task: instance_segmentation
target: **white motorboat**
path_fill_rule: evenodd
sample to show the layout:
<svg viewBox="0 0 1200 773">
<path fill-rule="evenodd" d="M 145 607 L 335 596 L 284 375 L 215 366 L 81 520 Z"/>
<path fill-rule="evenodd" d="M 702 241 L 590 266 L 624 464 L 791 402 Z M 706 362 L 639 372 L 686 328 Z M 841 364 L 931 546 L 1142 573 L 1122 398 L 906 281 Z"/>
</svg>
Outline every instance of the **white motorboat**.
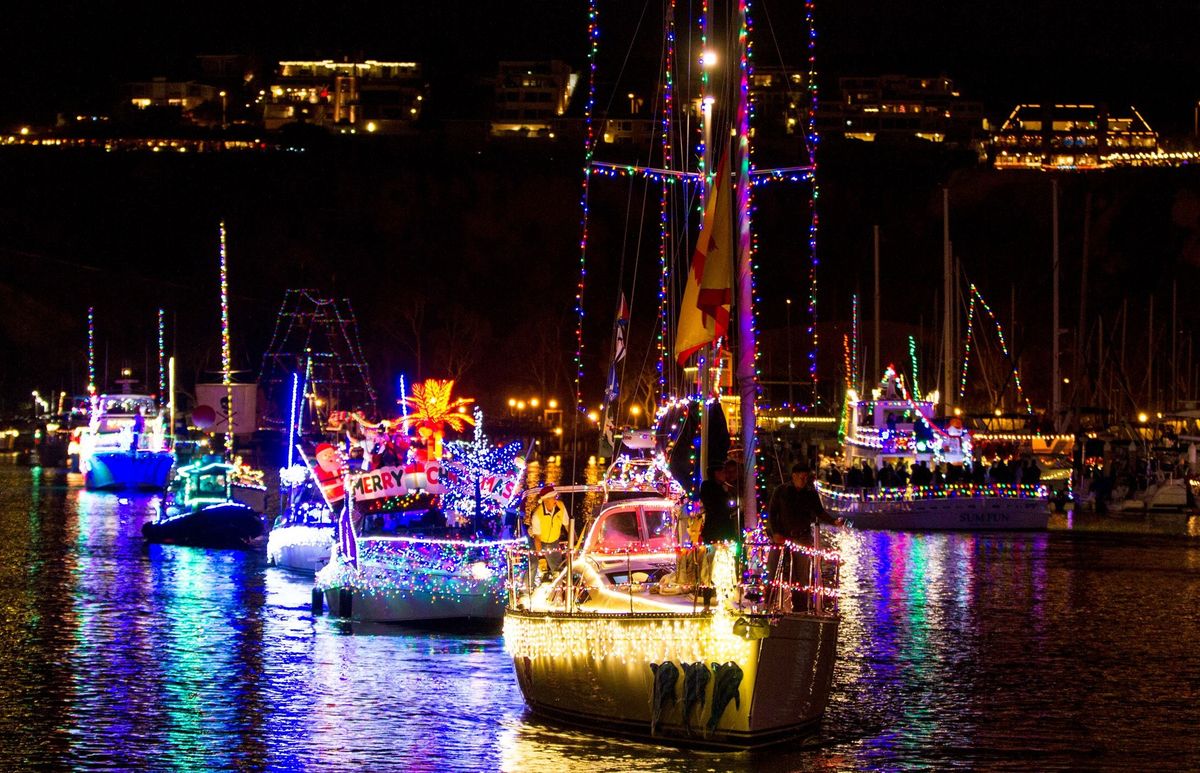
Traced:
<svg viewBox="0 0 1200 773">
<path fill-rule="evenodd" d="M 843 460 L 844 480 L 848 479 L 850 470 L 865 464 L 881 485 L 851 486 L 819 481 L 816 485 L 825 508 L 833 515 L 843 517 L 855 528 L 905 530 L 1045 530 L 1050 517 L 1049 492 L 1041 482 L 1031 484 L 972 482 L 969 468 L 973 464 L 971 433 L 954 417 L 941 426 L 934 418 L 935 402 L 912 397 L 902 378 L 890 365 L 870 399 L 859 399 L 853 390 L 848 390 Z M 895 485 L 880 477 L 882 470 L 899 464 L 930 473 L 930 481 Z M 931 471 L 940 464 L 948 472 L 947 480 L 934 483 Z"/>
</svg>

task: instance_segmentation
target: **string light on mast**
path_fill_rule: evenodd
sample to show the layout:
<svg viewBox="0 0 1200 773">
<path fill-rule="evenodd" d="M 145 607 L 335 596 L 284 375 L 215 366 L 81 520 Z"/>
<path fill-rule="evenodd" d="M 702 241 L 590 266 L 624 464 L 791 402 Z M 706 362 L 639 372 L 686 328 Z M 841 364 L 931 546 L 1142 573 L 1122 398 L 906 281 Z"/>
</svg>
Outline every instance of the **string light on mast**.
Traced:
<svg viewBox="0 0 1200 773">
<path fill-rule="evenodd" d="M 233 395 L 231 371 L 231 354 L 228 307 L 228 282 L 226 232 L 225 224 L 222 219 L 219 224 L 220 286 L 222 380 L 226 393 L 226 422 L 225 451 L 227 458 L 233 455 Z"/>
</svg>

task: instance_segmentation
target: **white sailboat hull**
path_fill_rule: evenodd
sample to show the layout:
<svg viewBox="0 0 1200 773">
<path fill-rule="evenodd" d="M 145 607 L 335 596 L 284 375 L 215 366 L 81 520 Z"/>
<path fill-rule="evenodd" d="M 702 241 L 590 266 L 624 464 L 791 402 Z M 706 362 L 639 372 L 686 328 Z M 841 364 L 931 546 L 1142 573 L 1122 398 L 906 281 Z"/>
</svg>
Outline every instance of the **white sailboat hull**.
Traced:
<svg viewBox="0 0 1200 773">
<path fill-rule="evenodd" d="M 789 614 L 758 622 L 766 637 L 747 642 L 734 658 L 726 648 L 672 647 L 663 643 L 664 631 L 710 626 L 732 627 L 735 618 L 724 616 L 684 615 L 576 615 L 555 616 L 509 609 L 505 625 L 506 646 L 513 657 L 519 685 L 531 710 L 545 717 L 594 730 L 604 729 L 632 736 L 685 743 L 689 746 L 754 747 L 793 737 L 819 724 L 829 698 L 835 661 L 838 624 L 837 617 Z M 711 669 L 735 662 L 742 675 L 733 700 L 716 700 L 718 678 L 708 678 L 701 702 L 688 703 L 684 664 Z M 635 643 L 636 652 L 620 655 L 599 651 L 594 644 L 574 649 L 570 645 L 581 640 L 577 627 L 605 623 L 620 627 L 618 639 Z M 651 662 L 657 666 L 671 661 L 681 672 L 668 701 L 660 701 L 660 715 L 652 730 L 656 681 Z M 692 641 L 708 641 L 713 634 L 700 630 Z M 529 639 L 551 642 L 550 647 L 540 647 Z"/>
</svg>

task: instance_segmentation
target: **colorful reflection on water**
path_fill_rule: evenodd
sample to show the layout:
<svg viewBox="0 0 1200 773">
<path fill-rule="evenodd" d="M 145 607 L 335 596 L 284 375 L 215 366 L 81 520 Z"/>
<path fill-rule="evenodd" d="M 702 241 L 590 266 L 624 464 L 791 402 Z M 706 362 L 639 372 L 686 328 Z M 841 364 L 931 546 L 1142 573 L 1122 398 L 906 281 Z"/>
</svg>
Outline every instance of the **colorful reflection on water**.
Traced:
<svg viewBox="0 0 1200 773">
<path fill-rule="evenodd" d="M 1186 537 L 1188 516 L 1177 516 L 1167 536 L 1138 521 L 1125 534 L 1102 534 L 1086 528 L 1037 534 L 990 535 L 844 532 L 837 538 L 844 557 L 840 656 L 828 718 L 817 736 L 772 750 L 732 754 L 702 753 L 601 738 L 539 722 L 526 714 L 499 637 L 350 625 L 311 614 L 311 579 L 268 568 L 261 554 L 144 545 L 139 529 L 156 504 L 153 497 L 90 493 L 59 471 L 0 468 L 0 768 L 320 770 L 727 770 L 962 768 L 1193 767 L 1200 754 L 1193 727 L 1200 721 L 1200 545 Z M 562 466 L 530 467 L 531 482 L 562 480 Z"/>
</svg>

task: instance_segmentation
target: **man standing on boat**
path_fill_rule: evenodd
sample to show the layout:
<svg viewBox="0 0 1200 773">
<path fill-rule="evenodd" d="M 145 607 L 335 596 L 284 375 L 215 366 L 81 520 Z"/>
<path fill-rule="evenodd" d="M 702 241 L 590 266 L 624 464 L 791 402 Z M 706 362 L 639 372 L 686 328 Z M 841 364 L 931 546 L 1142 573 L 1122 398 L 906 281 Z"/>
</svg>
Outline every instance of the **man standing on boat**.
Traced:
<svg viewBox="0 0 1200 773">
<path fill-rule="evenodd" d="M 819 495 L 813 486 L 812 472 L 807 463 L 802 461 L 794 464 L 791 469 L 791 482 L 780 485 L 773 493 L 768 506 L 767 531 L 774 545 L 782 545 L 786 542 L 809 547 L 820 547 L 817 541 L 818 525 L 822 523 L 839 526 L 844 525 L 844 519 L 830 516 L 821 503 Z M 794 585 L 808 585 L 811 581 L 809 577 L 811 562 L 807 556 L 791 554 L 784 549 L 790 555 L 791 563 L 785 561 L 780 572 L 779 554 L 773 551 L 769 563 L 770 581 L 780 581 Z M 802 603 L 803 593 L 794 590 L 792 597 L 794 610 Z"/>
<path fill-rule="evenodd" d="M 532 538 L 534 550 L 540 554 L 545 553 L 539 557 L 539 568 L 545 575 L 545 579 L 558 571 L 563 561 L 560 542 L 567 538 L 566 526 L 569 516 L 564 505 L 557 498 L 557 493 L 552 484 L 548 484 L 540 492 L 537 502 L 525 520 L 528 535 Z"/>
</svg>

